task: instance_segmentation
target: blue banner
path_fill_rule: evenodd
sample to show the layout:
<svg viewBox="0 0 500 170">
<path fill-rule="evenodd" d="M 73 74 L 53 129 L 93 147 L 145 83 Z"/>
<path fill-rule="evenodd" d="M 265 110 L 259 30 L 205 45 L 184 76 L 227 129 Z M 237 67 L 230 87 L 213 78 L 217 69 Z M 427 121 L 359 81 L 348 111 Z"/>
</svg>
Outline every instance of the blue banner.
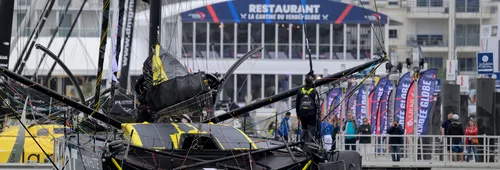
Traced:
<svg viewBox="0 0 500 170">
<path fill-rule="evenodd" d="M 352 93 L 353 93 L 347 101 L 347 112 L 350 113 L 356 113 L 356 105 L 357 93 L 358 92 L 354 91 L 356 87 L 357 86 L 352 86 L 348 91 L 346 94 L 346 96 Z M 353 115 L 356 116 L 358 115 Z"/>
<path fill-rule="evenodd" d="M 437 78 L 436 81 L 435 91 L 434 95 L 436 95 L 440 93 L 441 89 L 441 79 Z"/>
<path fill-rule="evenodd" d="M 329 91 L 331 92 L 328 93 L 327 104 L 328 111 L 329 117 L 329 118 L 333 117 L 331 116 L 336 114 L 339 119 L 340 117 L 341 106 L 339 104 L 341 100 L 342 93 L 342 89 L 340 88 L 335 88 Z M 333 111 L 333 114 L 329 114 L 332 113 Z M 337 106 L 339 107 L 336 107 Z"/>
<path fill-rule="evenodd" d="M 399 122 L 399 123 L 403 129 L 404 130 L 406 111 L 406 100 L 408 92 L 409 89 L 413 81 L 413 80 L 410 75 L 409 71 L 402 76 L 398 82 L 395 92 L 396 92 L 395 96 L 394 107 L 394 116 L 395 114 L 394 120 Z"/>
<path fill-rule="evenodd" d="M 361 125 L 362 123 L 362 119 L 366 118 L 367 116 L 367 112 L 368 94 L 365 83 L 364 85 L 361 85 L 358 91 L 356 99 L 356 111 L 354 112 L 358 121 L 358 124 Z"/>
<path fill-rule="evenodd" d="M 477 52 L 477 62 L 478 74 L 492 74 L 494 70 L 494 66 L 493 61 L 494 60 L 492 52 L 482 52 L 484 53 L 479 52 L 478 54 Z"/>
<path fill-rule="evenodd" d="M 429 114 L 431 111 L 433 105 L 434 99 L 434 94 L 436 82 L 436 77 L 438 70 L 439 69 L 429 69 L 427 70 L 421 74 L 421 76 L 418 81 L 418 103 L 419 109 L 418 107 L 419 112 L 413 115 L 418 115 L 417 135 L 426 135 L 427 129 L 428 128 Z"/>
<path fill-rule="evenodd" d="M 495 72 L 491 74 L 487 74 L 489 75 L 487 76 L 496 80 L 495 83 L 495 87 L 496 89 L 500 89 L 500 72 Z"/>
<path fill-rule="evenodd" d="M 312 23 L 339 24 L 349 23 L 354 24 L 369 24 L 378 23 L 383 24 L 387 23 L 387 16 L 368 9 L 359 7 L 351 4 L 346 4 L 341 2 L 329 0 L 243 0 L 238 1 L 228 1 L 211 4 L 187 11 L 181 13 L 181 18 L 183 22 L 212 22 L 217 23 L 221 22 L 228 23 L 266 23 L 271 24 L 275 23 L 294 24 Z"/>
<path fill-rule="evenodd" d="M 372 134 L 376 134 L 377 126 L 377 122 L 379 117 L 378 115 L 378 111 L 380 100 L 384 92 L 384 88 L 387 81 L 388 81 L 388 77 L 384 77 L 379 80 L 378 84 L 374 87 L 373 92 L 371 103 L 371 110 L 370 112 L 371 118 Z"/>
<path fill-rule="evenodd" d="M 389 103 L 390 94 L 391 94 L 393 87 L 393 82 L 391 81 L 387 81 L 386 85 L 385 83 L 384 91 L 381 97 L 380 103 L 379 110 L 378 120 L 380 120 L 377 126 L 377 134 L 386 134 L 387 126 L 393 122 L 388 122 L 388 116 L 390 109 L 388 109 Z M 378 129 L 381 128 L 383 129 Z"/>
</svg>

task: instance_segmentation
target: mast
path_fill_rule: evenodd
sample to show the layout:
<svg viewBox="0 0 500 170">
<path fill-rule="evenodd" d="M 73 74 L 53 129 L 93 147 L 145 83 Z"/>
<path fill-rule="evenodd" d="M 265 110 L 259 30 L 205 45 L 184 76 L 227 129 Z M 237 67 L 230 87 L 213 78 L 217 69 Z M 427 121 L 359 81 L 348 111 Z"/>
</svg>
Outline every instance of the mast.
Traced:
<svg viewBox="0 0 500 170">
<path fill-rule="evenodd" d="M 63 14 L 62 17 L 60 17 L 58 25 L 55 29 L 55 30 L 50 40 L 48 46 L 47 44 L 47 48 L 51 48 L 50 47 L 58 32 L 60 27 L 61 27 L 63 20 L 65 17 L 68 11 L 68 10 L 72 3 L 72 0 L 69 0 L 67 4 Z M 40 61 L 36 69 L 35 70 L 34 74 L 32 78 L 35 81 L 37 81 L 37 73 L 43 62 L 46 56 L 46 54 L 45 52 L 42 56 Z"/>
<path fill-rule="evenodd" d="M 22 52 L 20 58 L 18 59 L 14 68 L 14 71 L 18 70 L 17 71 L 18 74 L 21 74 L 26 63 L 28 59 L 35 44 L 35 43 L 39 36 L 45 24 L 45 23 L 49 16 L 53 8 L 55 1 L 56 0 L 52 0 L 43 15 L 43 18 L 39 21 L 40 23 L 39 27 L 32 33 L 28 42 L 29 43 L 29 47 L 25 46 L 25 47 Z M 23 57 L 24 55 L 24 59 Z"/>
<path fill-rule="evenodd" d="M 112 66 L 111 71 L 113 75 L 112 74 L 111 80 L 111 84 L 110 103 L 109 108 L 113 107 L 114 102 L 114 98 L 116 86 L 118 66 L 117 63 L 119 60 L 119 56 L 121 49 L 121 47 L 122 25 L 124 13 L 125 0 L 119 0 L 118 5 L 118 10 L 114 7 L 115 14 L 118 13 L 118 15 L 113 15 L 118 17 L 117 24 L 116 22 L 117 27 L 115 29 L 115 35 L 116 40 L 114 46 L 114 58 L 112 58 L 112 63 L 111 61 Z"/>
<path fill-rule="evenodd" d="M 0 17 L 0 23 L 2 23 L 2 27 L 0 27 L 0 32 L 2 32 L 0 35 L 0 67 L 6 68 L 8 69 L 9 60 L 10 56 L 10 44 L 11 40 L 12 24 L 14 8 L 14 1 L 5 1 L 1 3 L 0 4 Z"/>
<path fill-rule="evenodd" d="M 149 45 L 150 49 L 149 52 L 149 56 L 153 56 L 155 51 L 155 47 L 159 41 L 160 40 L 159 35 L 161 19 L 161 1 L 159 0 L 151 0 L 149 1 L 150 5 L 150 19 L 149 38 Z"/>
<path fill-rule="evenodd" d="M 74 22 L 72 24 L 69 30 L 67 35 L 66 36 L 62 46 L 58 53 L 57 58 L 60 58 L 61 55 L 64 50 L 65 47 L 68 40 L 71 35 L 73 30 L 77 23 L 78 19 L 79 19 L 84 7 L 86 4 L 88 0 L 84 0 L 78 12 Z M 49 83 L 50 78 L 54 69 L 55 69 L 56 63 L 57 62 L 54 62 L 51 67 L 48 73 L 47 74 L 45 82 L 47 86 Z"/>
<path fill-rule="evenodd" d="M 132 39 L 133 37 L 134 27 L 136 8 L 136 4 L 137 0 L 129 0 L 128 3 L 125 27 L 125 34 L 123 46 L 123 50 L 121 66 L 119 81 L 120 82 L 119 84 L 121 88 L 126 89 L 127 93 L 130 91 L 129 74 L 129 69 L 131 54 Z"/>
<path fill-rule="evenodd" d="M 94 102 L 93 105 L 94 110 L 99 110 L 100 106 L 100 94 L 102 75 L 103 72 L 104 58 L 106 48 L 107 40 L 107 36 L 109 24 L 109 18 L 110 0 L 103 0 L 102 20 L 101 31 L 101 35 L 100 39 L 101 41 L 99 47 L 99 54 L 97 72 L 97 78 L 95 88 Z"/>
</svg>

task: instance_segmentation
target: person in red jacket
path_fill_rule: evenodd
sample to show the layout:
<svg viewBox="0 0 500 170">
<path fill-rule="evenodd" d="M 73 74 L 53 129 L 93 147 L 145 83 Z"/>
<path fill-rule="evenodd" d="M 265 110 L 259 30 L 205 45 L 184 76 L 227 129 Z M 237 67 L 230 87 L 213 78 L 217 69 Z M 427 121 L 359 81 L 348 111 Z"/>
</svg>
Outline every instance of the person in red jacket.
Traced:
<svg viewBox="0 0 500 170">
<path fill-rule="evenodd" d="M 478 130 L 476 125 L 475 124 L 474 120 L 470 120 L 467 128 L 465 133 L 466 137 L 467 153 L 467 157 L 466 159 L 468 163 L 471 159 L 472 157 L 472 153 L 474 156 L 474 160 L 477 161 L 478 159 L 477 150 L 477 146 L 479 142 L 477 137 L 470 137 L 473 136 L 477 136 L 478 134 Z"/>
</svg>

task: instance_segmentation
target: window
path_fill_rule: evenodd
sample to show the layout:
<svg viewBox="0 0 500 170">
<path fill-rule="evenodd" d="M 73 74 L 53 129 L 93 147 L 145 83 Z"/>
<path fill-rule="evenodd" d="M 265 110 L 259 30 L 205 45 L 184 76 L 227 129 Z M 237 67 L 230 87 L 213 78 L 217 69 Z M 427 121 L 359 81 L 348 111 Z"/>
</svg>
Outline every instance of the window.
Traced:
<svg viewBox="0 0 500 170">
<path fill-rule="evenodd" d="M 258 74 L 252 74 L 251 77 L 251 93 L 253 100 L 259 99 L 262 98 L 262 75 Z"/>
<path fill-rule="evenodd" d="M 59 21 L 61 21 L 61 25 L 58 32 L 59 36 L 63 36 L 64 38 L 68 34 L 72 24 L 72 15 L 68 13 L 66 14 L 60 13 L 59 17 Z M 75 34 L 71 33 L 73 34 L 71 35 L 77 35 Z M 61 19 L 62 17 L 62 21 Z M 74 29 L 73 31 L 75 31 Z"/>
<path fill-rule="evenodd" d="M 397 29 L 389 29 L 389 38 L 396 39 L 397 39 L 398 35 L 397 37 Z"/>
<path fill-rule="evenodd" d="M 25 29 L 21 32 L 21 36 L 29 36 L 30 32 L 31 34 L 31 27 L 30 29 L 31 25 L 29 17 L 27 17 L 25 22 L 27 23 L 24 28 Z M 26 12 L 18 12 L 17 15 L 17 29 L 20 29 L 21 24 L 25 16 L 26 16 Z"/>
<path fill-rule="evenodd" d="M 425 60 L 426 64 L 427 62 L 427 67 L 430 68 L 439 68 L 437 69 L 443 68 L 443 58 L 441 57 L 426 57 Z"/>
<path fill-rule="evenodd" d="M 475 60 L 476 62 L 475 58 L 459 58 L 458 61 L 459 67 L 459 71 L 474 71 L 475 69 Z"/>
<path fill-rule="evenodd" d="M 443 0 L 417 0 L 417 6 L 420 7 L 442 7 L 443 5 Z"/>
<path fill-rule="evenodd" d="M 398 6 L 399 4 L 399 2 L 397 1 L 389 1 L 388 4 L 390 6 Z"/>
<path fill-rule="evenodd" d="M 444 43 L 443 35 L 417 35 L 417 42 L 419 45 L 426 46 L 442 46 L 446 45 Z"/>
<path fill-rule="evenodd" d="M 236 75 L 232 75 L 226 80 L 223 90 L 223 100 L 228 100 L 235 101 L 234 98 L 234 93 L 235 95 L 234 88 L 234 76 Z"/>
<path fill-rule="evenodd" d="M 19 3 L 19 5 L 25 5 L 23 6 L 30 5 L 31 4 L 31 0 L 20 0 Z"/>
<path fill-rule="evenodd" d="M 456 45 L 459 46 L 479 46 L 479 34 L 480 30 L 479 28 L 479 24 L 457 24 L 455 28 L 456 34 Z"/>
<path fill-rule="evenodd" d="M 237 74 L 236 76 L 237 80 L 236 83 L 237 85 L 236 90 L 237 88 L 236 94 L 237 92 L 237 102 L 240 103 L 245 102 L 245 98 L 247 95 L 247 85 L 248 83 L 247 74 Z"/>
<path fill-rule="evenodd" d="M 268 97 L 273 95 L 276 94 L 276 88 L 275 75 L 265 75 L 264 81 L 265 93 L 264 92 L 265 96 L 263 97 Z"/>
</svg>

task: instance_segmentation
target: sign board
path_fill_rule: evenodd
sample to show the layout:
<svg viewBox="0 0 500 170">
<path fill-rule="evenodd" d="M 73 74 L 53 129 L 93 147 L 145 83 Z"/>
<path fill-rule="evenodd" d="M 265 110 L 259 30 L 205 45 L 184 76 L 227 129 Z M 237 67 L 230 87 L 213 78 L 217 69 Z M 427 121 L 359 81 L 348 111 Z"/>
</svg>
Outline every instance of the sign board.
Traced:
<svg viewBox="0 0 500 170">
<path fill-rule="evenodd" d="M 488 77 L 495 79 L 496 79 L 495 85 L 496 89 L 500 89 L 500 72 L 495 72 L 493 73 L 488 75 Z"/>
<path fill-rule="evenodd" d="M 493 57 L 493 53 L 491 52 L 478 52 L 477 55 L 477 62 L 478 74 L 492 74 L 494 70 Z"/>
<path fill-rule="evenodd" d="M 480 36 L 480 38 L 492 38 L 497 37 L 498 33 L 498 26 L 494 25 L 481 25 Z"/>
<path fill-rule="evenodd" d="M 440 93 L 441 89 L 441 79 L 437 78 L 436 81 L 435 90 L 435 94 L 436 94 Z"/>
<path fill-rule="evenodd" d="M 458 64 L 458 60 L 447 60 L 446 67 L 446 80 L 449 81 L 454 81 L 456 80 L 457 68 Z"/>
<path fill-rule="evenodd" d="M 469 76 L 463 75 L 459 75 L 458 77 L 457 75 L 457 80 L 456 82 L 459 86 L 460 84 L 460 92 L 468 93 L 469 91 Z"/>
</svg>

